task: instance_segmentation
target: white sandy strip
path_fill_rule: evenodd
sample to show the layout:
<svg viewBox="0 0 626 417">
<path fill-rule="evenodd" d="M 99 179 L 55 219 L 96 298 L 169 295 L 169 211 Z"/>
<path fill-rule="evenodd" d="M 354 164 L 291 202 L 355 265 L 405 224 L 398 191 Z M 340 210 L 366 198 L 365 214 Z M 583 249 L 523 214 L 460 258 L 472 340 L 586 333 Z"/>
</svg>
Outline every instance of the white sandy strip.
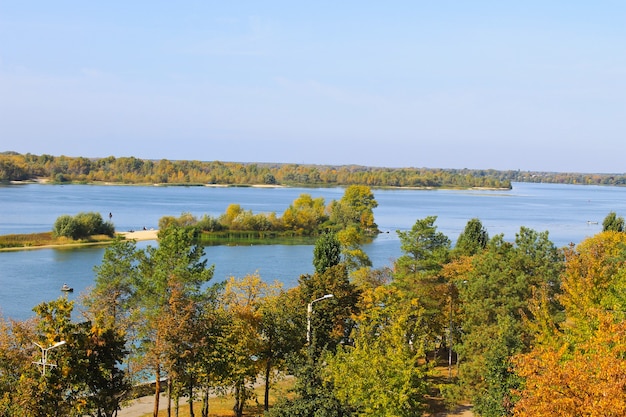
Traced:
<svg viewBox="0 0 626 417">
<path fill-rule="evenodd" d="M 138 230 L 140 231 L 124 232 L 118 232 L 117 234 L 125 237 L 126 239 L 131 240 L 141 241 L 148 240 L 157 240 L 158 230 Z"/>
</svg>

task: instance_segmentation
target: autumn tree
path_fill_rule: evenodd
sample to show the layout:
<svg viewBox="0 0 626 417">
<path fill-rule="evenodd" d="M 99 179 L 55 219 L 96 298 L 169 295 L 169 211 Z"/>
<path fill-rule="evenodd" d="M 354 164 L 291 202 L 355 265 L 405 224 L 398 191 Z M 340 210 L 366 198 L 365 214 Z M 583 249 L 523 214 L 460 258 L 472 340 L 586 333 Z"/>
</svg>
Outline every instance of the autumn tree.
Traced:
<svg viewBox="0 0 626 417">
<path fill-rule="evenodd" d="M 13 415 L 45 416 L 75 416 L 112 417 L 119 409 L 123 394 L 130 388 L 122 366 L 125 355 L 125 340 L 122 335 L 102 327 L 100 323 L 87 321 L 79 323 L 72 322 L 71 316 L 74 304 L 64 297 L 57 300 L 40 304 L 33 309 L 38 315 L 36 330 L 32 336 L 36 345 L 28 343 L 25 350 L 37 358 L 37 367 L 32 366 L 23 370 L 16 388 L 15 406 L 20 410 Z"/>
<path fill-rule="evenodd" d="M 35 375 L 38 370 L 33 368 L 31 353 L 34 347 L 31 341 L 35 339 L 33 323 L 9 320 L 2 318 L 0 320 L 0 416 L 5 417 L 9 417 L 19 415 L 20 411 L 16 389 L 19 385 L 23 375 Z"/>
<path fill-rule="evenodd" d="M 626 390 L 626 354 L 624 313 L 626 309 L 626 256 L 624 252 L 626 237 L 621 231 L 605 231 L 585 240 L 575 247 L 571 246 L 565 251 L 566 261 L 562 277 L 562 294 L 557 297 L 564 310 L 565 317 L 558 320 L 541 313 L 550 299 L 545 297 L 537 303 L 535 316 L 543 320 L 535 325 L 537 343 L 530 352 L 517 356 L 514 362 L 518 373 L 525 378 L 525 383 L 519 393 L 521 397 L 515 409 L 515 415 L 522 416 L 556 415 L 569 416 L 587 416 L 596 415 L 617 416 L 626 414 L 626 402 L 624 394 Z"/>
<path fill-rule="evenodd" d="M 301 348 L 302 322 L 297 316 L 297 311 L 301 309 L 297 297 L 293 297 L 293 290 L 289 293 L 283 291 L 279 283 L 269 284 L 263 281 L 257 273 L 239 279 L 232 277 L 227 281 L 223 296 L 223 301 L 229 320 L 224 341 L 226 349 L 227 367 L 227 380 L 233 389 L 235 399 L 234 412 L 241 417 L 245 403 L 252 398 L 254 383 L 259 374 L 263 375 L 265 388 L 264 393 L 264 409 L 269 410 L 269 393 L 275 370 L 284 369 L 288 355 Z"/>
<path fill-rule="evenodd" d="M 76 410 L 78 405 L 76 395 L 79 391 L 76 378 L 78 373 L 76 368 L 72 366 L 72 353 L 68 351 L 68 343 L 71 350 L 75 342 L 74 331 L 75 327 L 70 319 L 74 303 L 62 298 L 55 301 L 42 303 L 34 308 L 39 319 L 37 325 L 34 343 L 42 347 L 32 346 L 30 350 L 33 356 L 33 362 L 39 362 L 40 369 L 33 367 L 22 374 L 17 390 L 17 403 L 20 408 L 20 414 L 38 417 L 56 416 L 54 417 L 77 415 Z M 43 360 L 44 349 L 48 349 L 46 356 L 46 361 Z M 52 345 L 57 347 L 49 349 Z"/>
<path fill-rule="evenodd" d="M 567 417 L 590 416 L 612 416 L 616 417 L 626 415 L 626 351 L 626 322 L 622 317 L 616 321 L 613 314 L 602 312 L 596 313 L 596 328 L 586 339 L 574 344 L 567 340 L 567 332 L 561 334 L 554 344 L 537 346 L 529 353 L 515 357 L 513 361 L 517 373 L 526 380 L 518 394 L 521 396 L 514 409 L 514 416 L 525 417 L 541 417 L 549 415 Z"/>
<path fill-rule="evenodd" d="M 173 288 L 181 292 L 181 296 L 192 298 L 201 296 L 202 289 L 213 276 L 213 267 L 207 267 L 207 261 L 204 257 L 204 249 L 194 243 L 194 231 L 175 227 L 159 231 L 159 247 L 149 246 L 141 256 L 139 264 L 139 280 L 136 284 L 136 294 L 134 298 L 137 306 L 134 317 L 139 322 L 138 333 L 141 341 L 140 346 L 147 367 L 155 377 L 155 391 L 154 416 L 158 414 L 162 372 L 164 363 L 171 360 L 177 348 L 169 342 L 171 337 L 160 323 L 164 317 L 175 317 L 175 313 L 172 309 Z"/>
<path fill-rule="evenodd" d="M 264 366 L 264 410 L 269 410 L 269 398 L 270 388 L 273 381 L 274 370 L 285 370 L 290 355 L 298 351 L 301 346 L 303 323 L 299 319 L 299 312 L 302 308 L 298 302 L 298 298 L 294 296 L 295 290 L 285 291 L 278 285 L 270 286 L 261 301 L 259 309 L 261 316 L 259 326 L 261 341 L 259 358 Z"/>
<path fill-rule="evenodd" d="M 339 229 L 344 229 L 350 225 L 355 225 L 363 235 L 373 235 L 378 232 L 378 228 L 374 220 L 373 210 L 378 204 L 370 188 L 364 185 L 351 185 L 345 189 L 344 194 L 339 201 L 334 201 L 329 205 L 328 209 L 330 213 L 330 222 Z"/>
<path fill-rule="evenodd" d="M 304 193 L 299 196 L 284 212 L 282 216 L 282 222 L 286 230 L 292 230 L 298 233 L 307 235 L 317 233 L 320 226 L 327 218 L 325 211 L 325 201 L 323 197 L 314 198 L 310 195 Z"/>
<path fill-rule="evenodd" d="M 261 300 L 268 288 L 262 281 L 259 274 L 247 276 L 239 280 L 234 277 L 230 278 L 226 284 L 224 295 L 224 304 L 229 314 L 230 322 L 227 338 L 229 357 L 229 379 L 231 383 L 235 400 L 233 411 L 237 417 L 241 417 L 246 403 L 253 395 L 253 385 L 260 370 L 259 356 L 262 349 L 262 344 L 260 331 L 262 314 L 260 310 Z"/>
</svg>

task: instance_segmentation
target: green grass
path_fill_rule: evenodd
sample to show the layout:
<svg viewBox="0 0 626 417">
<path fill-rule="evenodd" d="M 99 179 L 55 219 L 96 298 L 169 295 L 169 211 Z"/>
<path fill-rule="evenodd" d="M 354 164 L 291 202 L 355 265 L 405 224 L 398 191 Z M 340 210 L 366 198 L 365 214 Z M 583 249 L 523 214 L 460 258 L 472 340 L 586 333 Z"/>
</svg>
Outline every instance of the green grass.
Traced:
<svg viewBox="0 0 626 417">
<path fill-rule="evenodd" d="M 234 400 L 231 394 L 209 398 L 209 417 L 232 417 L 234 414 L 233 410 Z M 296 381 L 292 378 L 289 378 L 275 382 L 270 391 L 270 399 L 269 401 L 270 407 L 281 399 L 291 395 L 290 391 Z M 244 416 L 249 417 L 262 416 L 264 412 L 263 402 L 264 392 L 264 386 L 261 385 L 255 389 L 255 398 L 249 401 L 244 411 Z M 179 411 L 179 417 L 190 417 L 188 404 L 180 404 Z M 167 416 L 167 402 L 161 402 L 160 407 L 159 416 Z M 200 416 L 201 406 L 201 401 L 194 403 L 194 412 L 195 416 Z M 152 412 L 150 412 L 143 417 L 152 417 Z"/>
<path fill-rule="evenodd" d="M 31 248 L 55 245 L 56 246 L 71 245 L 94 244 L 98 244 L 111 242 L 113 238 L 103 235 L 92 236 L 88 239 L 80 240 L 75 240 L 65 237 L 55 237 L 52 232 L 45 232 L 41 233 L 19 234 L 0 235 L 0 249 L 8 249 Z"/>
</svg>

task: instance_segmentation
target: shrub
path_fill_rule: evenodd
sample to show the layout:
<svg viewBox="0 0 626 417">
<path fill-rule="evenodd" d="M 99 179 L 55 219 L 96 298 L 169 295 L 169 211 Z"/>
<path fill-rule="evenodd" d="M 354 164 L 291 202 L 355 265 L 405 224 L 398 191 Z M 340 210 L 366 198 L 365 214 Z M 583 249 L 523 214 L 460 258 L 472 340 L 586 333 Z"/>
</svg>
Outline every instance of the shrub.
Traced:
<svg viewBox="0 0 626 417">
<path fill-rule="evenodd" d="M 77 234 L 78 228 L 78 224 L 72 216 L 67 215 L 63 215 L 58 217 L 53 227 L 53 233 L 55 237 L 62 237 L 62 236 L 74 238 Z"/>
<path fill-rule="evenodd" d="M 57 237 L 65 236 L 74 239 L 84 239 L 94 235 L 98 235 L 102 234 L 113 237 L 115 232 L 114 225 L 110 222 L 104 222 L 100 214 L 93 212 L 86 213 L 82 212 L 73 217 L 68 215 L 63 215 L 57 218 L 53 227 L 53 234 Z"/>
</svg>

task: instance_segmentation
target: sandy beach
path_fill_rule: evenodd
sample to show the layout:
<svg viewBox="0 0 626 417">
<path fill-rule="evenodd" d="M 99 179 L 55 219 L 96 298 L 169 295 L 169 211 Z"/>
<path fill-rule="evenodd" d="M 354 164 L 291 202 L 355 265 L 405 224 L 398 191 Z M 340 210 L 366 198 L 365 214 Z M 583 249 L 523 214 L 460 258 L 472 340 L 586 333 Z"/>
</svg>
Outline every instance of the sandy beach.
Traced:
<svg viewBox="0 0 626 417">
<path fill-rule="evenodd" d="M 126 238 L 126 239 L 139 241 L 152 240 L 157 240 L 158 230 L 141 230 L 137 231 L 123 232 L 119 232 L 116 234 Z"/>
</svg>

